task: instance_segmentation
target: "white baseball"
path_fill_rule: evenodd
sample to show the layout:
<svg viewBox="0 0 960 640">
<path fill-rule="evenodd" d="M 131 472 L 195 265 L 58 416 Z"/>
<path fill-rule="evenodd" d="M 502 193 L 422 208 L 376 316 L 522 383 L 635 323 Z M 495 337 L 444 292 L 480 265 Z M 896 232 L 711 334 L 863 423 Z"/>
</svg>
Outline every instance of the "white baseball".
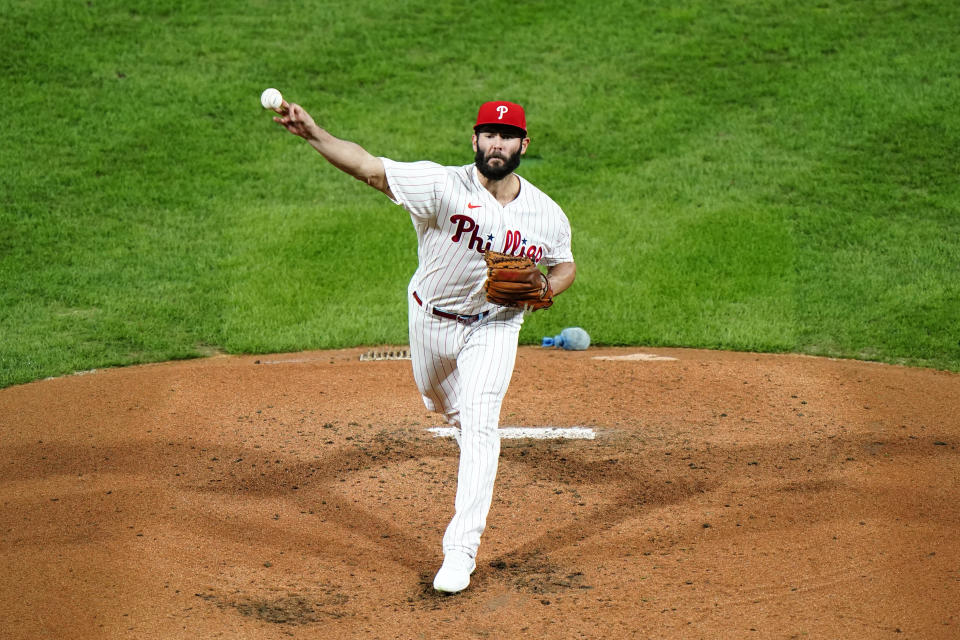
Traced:
<svg viewBox="0 0 960 640">
<path fill-rule="evenodd" d="M 272 88 L 267 88 L 261 95 L 261 103 L 264 109 L 276 109 L 281 107 L 283 99 L 279 90 Z"/>
</svg>

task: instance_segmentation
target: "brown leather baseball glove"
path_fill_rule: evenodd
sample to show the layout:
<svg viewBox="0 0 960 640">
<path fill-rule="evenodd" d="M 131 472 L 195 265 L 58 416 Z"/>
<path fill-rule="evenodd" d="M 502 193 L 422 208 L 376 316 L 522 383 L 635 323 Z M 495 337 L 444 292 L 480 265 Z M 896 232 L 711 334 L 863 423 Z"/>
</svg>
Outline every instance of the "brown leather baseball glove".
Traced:
<svg viewBox="0 0 960 640">
<path fill-rule="evenodd" d="M 487 300 L 500 306 L 515 307 L 533 311 L 548 308 L 553 304 L 553 292 L 546 277 L 531 259 L 523 256 L 518 257 L 496 252 L 487 251 L 484 255 L 488 268 L 488 276 L 484 286 Z"/>
</svg>

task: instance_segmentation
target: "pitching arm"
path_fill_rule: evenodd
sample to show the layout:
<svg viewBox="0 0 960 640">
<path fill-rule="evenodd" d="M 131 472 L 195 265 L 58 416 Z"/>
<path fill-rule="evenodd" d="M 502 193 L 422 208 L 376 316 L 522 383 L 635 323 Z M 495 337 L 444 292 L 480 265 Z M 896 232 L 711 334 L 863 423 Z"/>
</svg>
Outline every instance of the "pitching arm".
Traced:
<svg viewBox="0 0 960 640">
<path fill-rule="evenodd" d="M 368 152 L 361 146 L 353 142 L 337 138 L 318 125 L 306 110 L 296 103 L 288 103 L 285 99 L 276 111 L 280 115 L 273 117 L 274 121 L 283 126 L 291 133 L 303 138 L 331 164 L 346 173 L 382 192 L 392 199 L 394 198 L 387 181 L 382 161 Z"/>
</svg>

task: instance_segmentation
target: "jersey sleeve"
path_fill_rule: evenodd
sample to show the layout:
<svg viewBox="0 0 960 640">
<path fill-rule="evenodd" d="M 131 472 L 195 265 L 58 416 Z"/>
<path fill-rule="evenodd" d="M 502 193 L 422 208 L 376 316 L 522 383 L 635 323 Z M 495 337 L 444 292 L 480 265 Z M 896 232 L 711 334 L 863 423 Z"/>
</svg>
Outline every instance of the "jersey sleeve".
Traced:
<svg viewBox="0 0 960 640">
<path fill-rule="evenodd" d="M 571 229 L 569 221 L 565 214 L 557 207 L 556 214 L 559 218 L 558 223 L 559 227 L 557 235 L 557 240 L 551 251 L 546 254 L 541 262 L 543 265 L 548 267 L 563 263 L 570 263 L 574 262 L 571 245 Z"/>
<path fill-rule="evenodd" d="M 381 157 L 389 187 L 394 196 L 394 202 L 403 206 L 416 221 L 425 221 L 435 214 L 438 209 L 443 185 L 447 177 L 445 168 L 435 162 L 423 161 L 408 163 L 395 161 Z"/>
</svg>

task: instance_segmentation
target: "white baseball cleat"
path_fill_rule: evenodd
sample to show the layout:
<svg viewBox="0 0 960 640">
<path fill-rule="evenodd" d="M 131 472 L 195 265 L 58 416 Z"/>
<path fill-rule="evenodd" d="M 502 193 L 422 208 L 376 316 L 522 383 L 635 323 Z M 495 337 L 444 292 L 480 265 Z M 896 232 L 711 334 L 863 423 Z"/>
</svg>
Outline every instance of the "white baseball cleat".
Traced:
<svg viewBox="0 0 960 640">
<path fill-rule="evenodd" d="M 457 593 L 466 588 L 470 582 L 470 576 L 476 568 L 475 560 L 463 551 L 450 551 L 445 554 L 444 561 L 433 582 L 433 586 L 436 591 L 447 593 Z"/>
</svg>

